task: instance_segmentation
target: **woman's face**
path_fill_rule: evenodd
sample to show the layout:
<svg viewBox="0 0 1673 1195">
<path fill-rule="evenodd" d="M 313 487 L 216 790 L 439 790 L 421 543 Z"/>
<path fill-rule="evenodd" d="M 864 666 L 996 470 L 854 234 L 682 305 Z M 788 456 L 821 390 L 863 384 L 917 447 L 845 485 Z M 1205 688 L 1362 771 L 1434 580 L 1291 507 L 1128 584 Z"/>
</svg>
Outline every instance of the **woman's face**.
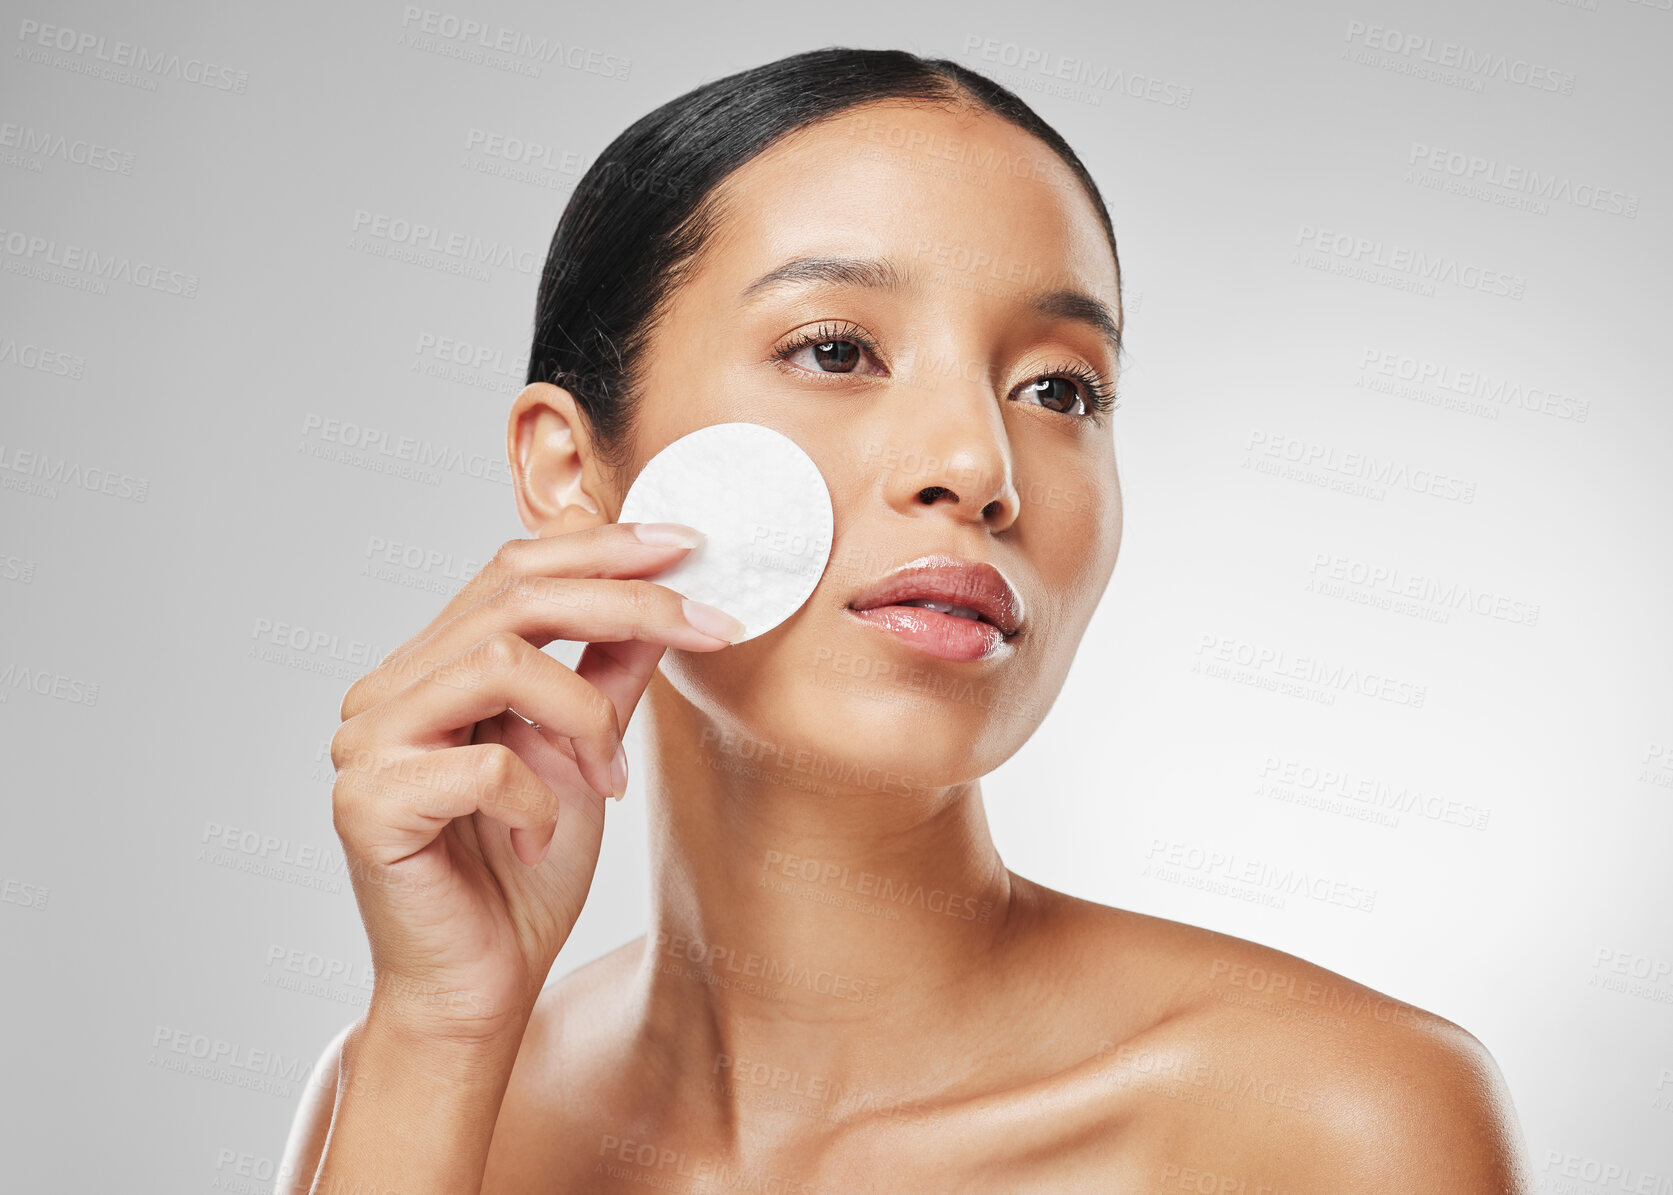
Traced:
<svg viewBox="0 0 1673 1195">
<path fill-rule="evenodd" d="M 740 420 L 778 429 L 809 453 L 829 485 L 835 516 L 830 562 L 810 600 L 777 629 L 719 653 L 667 652 L 661 673 L 706 722 L 728 735 L 808 754 L 879 792 L 955 784 L 988 773 L 1025 743 L 1053 703 L 1117 558 L 1123 515 L 1110 421 L 1091 410 L 1116 382 L 1117 270 L 1095 209 L 1066 166 L 1042 143 L 998 117 L 884 102 L 855 109 L 776 144 L 724 183 L 725 212 L 696 272 L 678 293 L 645 358 L 646 387 L 625 479 L 674 439 L 711 424 Z M 849 609 L 858 594 L 898 567 L 932 554 L 996 567 L 1020 597 L 1021 628 L 980 659 L 947 659 Z M 808 268 L 773 285 L 757 281 L 803 259 L 841 259 L 849 268 Z M 901 616 L 926 622 L 952 617 L 927 611 Z"/>
</svg>

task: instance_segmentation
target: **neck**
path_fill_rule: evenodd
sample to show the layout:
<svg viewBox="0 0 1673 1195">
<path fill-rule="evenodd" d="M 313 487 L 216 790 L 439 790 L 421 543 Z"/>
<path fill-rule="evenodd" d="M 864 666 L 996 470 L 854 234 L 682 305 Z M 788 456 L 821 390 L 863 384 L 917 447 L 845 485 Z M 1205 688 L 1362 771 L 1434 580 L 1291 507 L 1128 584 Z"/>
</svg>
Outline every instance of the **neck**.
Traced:
<svg viewBox="0 0 1673 1195">
<path fill-rule="evenodd" d="M 923 1055 L 899 1048 L 903 1038 L 922 1045 L 929 1026 L 971 1023 L 958 1009 L 976 1009 L 1002 978 L 997 955 L 1012 937 L 1013 880 L 993 845 L 977 781 L 902 795 L 882 783 L 867 788 L 795 750 L 724 735 L 657 675 L 646 692 L 644 798 L 649 803 L 652 912 L 639 984 L 646 1031 L 674 1083 L 716 1093 L 722 1112 L 739 1119 L 741 1103 L 791 1090 L 814 1111 L 856 1093 L 897 1096 L 924 1079 Z"/>
</svg>

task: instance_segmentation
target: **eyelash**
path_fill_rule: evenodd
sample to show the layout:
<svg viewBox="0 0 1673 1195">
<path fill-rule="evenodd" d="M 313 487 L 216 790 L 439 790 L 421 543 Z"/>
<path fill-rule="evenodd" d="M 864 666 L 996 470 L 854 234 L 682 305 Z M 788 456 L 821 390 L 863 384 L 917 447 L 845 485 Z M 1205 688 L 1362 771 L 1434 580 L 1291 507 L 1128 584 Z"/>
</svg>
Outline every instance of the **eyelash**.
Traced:
<svg viewBox="0 0 1673 1195">
<path fill-rule="evenodd" d="M 1088 414 L 1081 417 L 1101 421 L 1102 416 L 1120 408 L 1118 388 L 1092 367 L 1076 362 L 1067 362 L 1029 379 L 1029 383 L 1056 378 L 1077 382 L 1081 389 L 1081 401 Z M 817 327 L 794 335 L 790 341 L 774 350 L 774 358 L 789 369 L 788 358 L 810 345 L 841 341 L 852 342 L 874 357 L 879 353 L 876 341 L 856 325 L 845 322 L 837 325 L 822 323 Z M 807 374 L 806 370 L 796 369 L 799 374 Z"/>
</svg>

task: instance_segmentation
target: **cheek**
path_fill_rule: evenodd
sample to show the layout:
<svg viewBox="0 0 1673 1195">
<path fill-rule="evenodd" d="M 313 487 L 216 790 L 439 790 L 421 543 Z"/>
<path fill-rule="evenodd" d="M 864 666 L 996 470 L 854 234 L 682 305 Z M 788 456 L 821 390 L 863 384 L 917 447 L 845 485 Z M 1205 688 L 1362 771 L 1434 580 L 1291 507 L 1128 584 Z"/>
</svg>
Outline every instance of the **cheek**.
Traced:
<svg viewBox="0 0 1673 1195">
<path fill-rule="evenodd" d="M 1032 506 L 1025 497 L 1024 523 L 1032 516 L 1033 527 L 1024 536 L 1024 549 L 1042 577 L 1041 597 L 1046 608 L 1037 624 L 1049 632 L 1045 646 L 1055 651 L 1060 645 L 1071 655 L 1108 585 L 1114 569 L 1123 534 L 1124 514 L 1119 484 L 1112 470 L 1106 477 L 1088 474 L 1036 488 Z"/>
<path fill-rule="evenodd" d="M 812 632 L 806 626 L 807 604 L 796 615 L 771 631 L 736 646 L 714 653 L 668 650 L 662 658 L 658 671 L 686 701 L 717 721 L 764 726 L 782 717 L 789 707 L 783 698 L 810 681 L 818 669 L 815 647 L 807 646 Z"/>
</svg>

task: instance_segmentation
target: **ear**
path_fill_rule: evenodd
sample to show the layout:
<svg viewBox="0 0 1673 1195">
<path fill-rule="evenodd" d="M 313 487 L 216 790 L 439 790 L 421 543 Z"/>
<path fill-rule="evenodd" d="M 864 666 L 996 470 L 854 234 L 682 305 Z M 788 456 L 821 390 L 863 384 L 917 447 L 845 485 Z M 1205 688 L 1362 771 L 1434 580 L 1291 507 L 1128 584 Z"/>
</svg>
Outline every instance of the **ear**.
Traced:
<svg viewBox="0 0 1673 1195">
<path fill-rule="evenodd" d="M 599 467 L 593 458 L 586 420 L 568 390 L 546 383 L 531 383 L 517 397 L 510 412 L 507 431 L 507 448 L 518 511 L 524 526 L 538 538 L 612 522 L 598 496 L 605 492 Z"/>
</svg>

